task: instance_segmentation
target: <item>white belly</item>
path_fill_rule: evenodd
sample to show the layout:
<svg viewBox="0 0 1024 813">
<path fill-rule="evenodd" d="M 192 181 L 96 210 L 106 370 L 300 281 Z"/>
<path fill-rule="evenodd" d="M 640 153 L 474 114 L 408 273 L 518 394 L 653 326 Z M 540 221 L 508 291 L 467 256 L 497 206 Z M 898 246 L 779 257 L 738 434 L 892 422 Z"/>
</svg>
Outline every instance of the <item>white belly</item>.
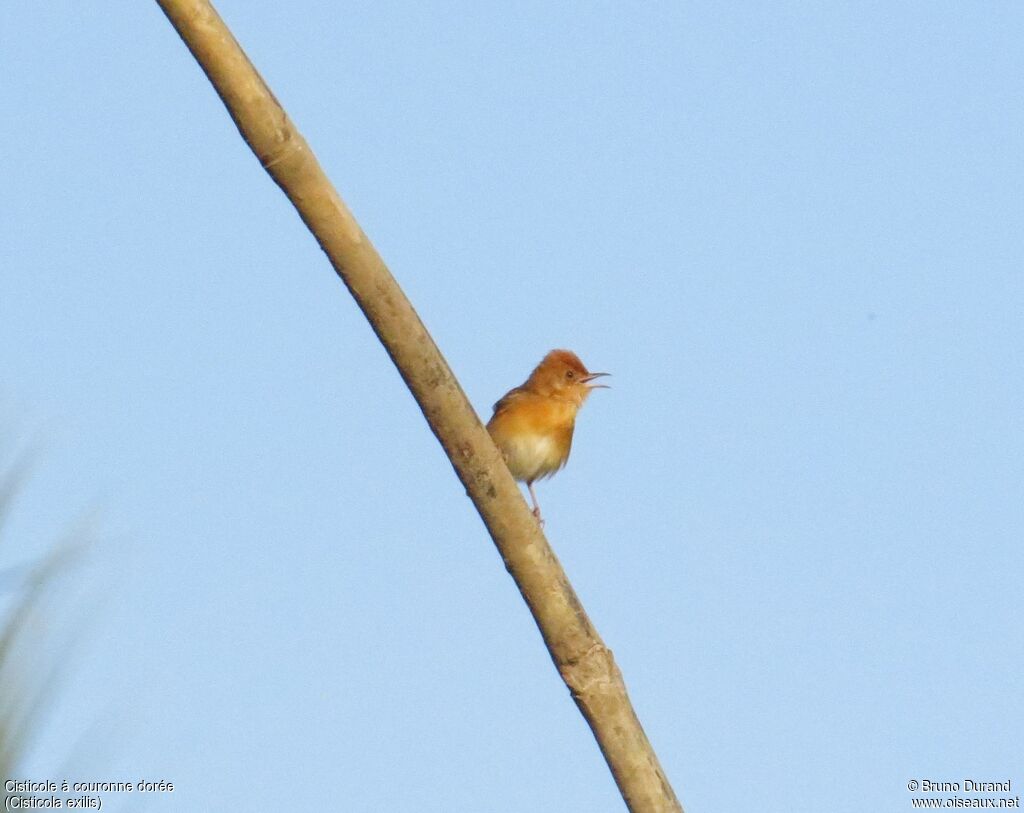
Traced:
<svg viewBox="0 0 1024 813">
<path fill-rule="evenodd" d="M 510 470 L 516 479 L 529 482 L 551 475 L 563 466 L 567 457 L 563 458 L 553 436 L 538 434 L 522 434 L 503 443 L 503 451 Z"/>
</svg>

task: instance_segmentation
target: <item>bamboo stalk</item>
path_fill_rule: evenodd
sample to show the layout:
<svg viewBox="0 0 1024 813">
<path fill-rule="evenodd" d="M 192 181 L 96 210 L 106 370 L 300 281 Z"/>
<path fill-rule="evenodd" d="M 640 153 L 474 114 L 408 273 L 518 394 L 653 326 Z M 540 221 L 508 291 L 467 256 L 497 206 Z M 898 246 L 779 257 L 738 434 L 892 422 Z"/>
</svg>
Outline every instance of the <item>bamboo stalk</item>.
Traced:
<svg viewBox="0 0 1024 813">
<path fill-rule="evenodd" d="M 417 401 L 429 425 L 443 447 L 535 619 L 555 665 L 592 730 L 630 811 L 682 811 L 631 704 L 619 668 L 588 618 L 559 563 L 490 438 L 416 312 L 319 165 L 310 148 L 212 6 L 205 0 L 156 0 L 220 95 L 242 136 L 267 171 L 290 200 L 366 316 Z"/>
</svg>

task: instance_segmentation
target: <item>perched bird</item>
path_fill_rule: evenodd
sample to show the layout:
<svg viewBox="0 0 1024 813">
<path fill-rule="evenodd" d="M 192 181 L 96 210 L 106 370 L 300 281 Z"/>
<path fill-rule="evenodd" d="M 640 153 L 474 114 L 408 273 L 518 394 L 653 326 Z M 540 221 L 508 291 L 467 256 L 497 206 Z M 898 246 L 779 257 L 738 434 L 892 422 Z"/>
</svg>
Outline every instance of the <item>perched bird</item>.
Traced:
<svg viewBox="0 0 1024 813">
<path fill-rule="evenodd" d="M 589 372 L 578 357 L 568 350 L 552 350 L 542 360 L 523 384 L 509 391 L 494 406 L 494 413 L 486 427 L 501 452 L 514 478 L 527 484 L 532 501 L 534 516 L 541 521 L 540 509 L 533 486 L 535 481 L 552 475 L 565 465 L 569 457 L 577 412 L 594 388 L 608 388 L 603 384 L 595 384 L 593 380 L 609 374 Z"/>
</svg>

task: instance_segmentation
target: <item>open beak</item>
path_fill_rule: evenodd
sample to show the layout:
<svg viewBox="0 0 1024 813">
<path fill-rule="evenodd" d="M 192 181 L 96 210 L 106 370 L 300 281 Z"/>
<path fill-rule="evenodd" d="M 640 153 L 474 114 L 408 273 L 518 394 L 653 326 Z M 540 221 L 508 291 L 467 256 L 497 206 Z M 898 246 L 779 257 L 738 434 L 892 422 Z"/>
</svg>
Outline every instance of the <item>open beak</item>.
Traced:
<svg viewBox="0 0 1024 813">
<path fill-rule="evenodd" d="M 593 383 L 594 379 L 611 375 L 608 373 L 598 372 L 596 373 L 589 373 L 582 378 L 582 382 L 590 389 L 601 388 L 611 388 L 606 384 L 599 384 Z"/>
</svg>

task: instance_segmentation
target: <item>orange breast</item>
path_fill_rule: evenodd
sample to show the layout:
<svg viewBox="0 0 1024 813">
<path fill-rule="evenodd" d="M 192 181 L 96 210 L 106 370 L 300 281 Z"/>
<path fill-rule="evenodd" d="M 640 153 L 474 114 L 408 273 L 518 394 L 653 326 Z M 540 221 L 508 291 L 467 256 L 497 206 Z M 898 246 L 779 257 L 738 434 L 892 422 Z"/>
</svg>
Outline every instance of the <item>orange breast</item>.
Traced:
<svg viewBox="0 0 1024 813">
<path fill-rule="evenodd" d="M 502 400 L 487 427 L 496 444 L 502 452 L 511 472 L 516 479 L 529 482 L 552 475 L 565 465 L 570 453 L 577 406 L 571 402 L 514 390 Z"/>
</svg>

